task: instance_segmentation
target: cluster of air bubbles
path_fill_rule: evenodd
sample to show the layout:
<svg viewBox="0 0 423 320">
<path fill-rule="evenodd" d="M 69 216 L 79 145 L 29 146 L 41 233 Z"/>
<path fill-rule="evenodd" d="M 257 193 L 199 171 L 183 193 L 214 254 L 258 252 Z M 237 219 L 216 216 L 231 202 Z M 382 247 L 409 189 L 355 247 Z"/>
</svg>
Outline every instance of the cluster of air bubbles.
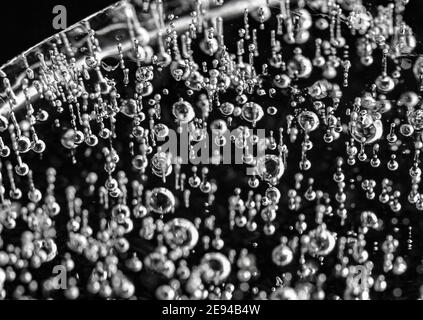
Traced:
<svg viewBox="0 0 423 320">
<path fill-rule="evenodd" d="M 84 35 L 73 39 L 66 30 L 45 45 L 42 50 L 24 53 L 11 63 L 24 66 L 22 74 L 13 74 L 9 64 L 1 69 L 0 148 L 0 298 L 51 298 L 266 299 L 334 299 L 423 298 L 423 252 L 421 246 L 423 200 L 420 159 L 423 143 L 423 58 L 416 53 L 417 40 L 404 15 L 408 0 L 394 0 L 379 6 L 368 6 L 361 0 L 256 1 L 222 0 L 218 1 L 192 0 L 185 15 L 175 12 L 161 0 L 141 0 L 110 7 L 110 15 L 123 6 L 130 18 L 108 30 L 94 30 L 88 19 L 78 24 Z M 125 35 L 106 38 L 105 33 L 126 26 Z M 66 274 L 57 278 L 56 266 Z"/>
</svg>

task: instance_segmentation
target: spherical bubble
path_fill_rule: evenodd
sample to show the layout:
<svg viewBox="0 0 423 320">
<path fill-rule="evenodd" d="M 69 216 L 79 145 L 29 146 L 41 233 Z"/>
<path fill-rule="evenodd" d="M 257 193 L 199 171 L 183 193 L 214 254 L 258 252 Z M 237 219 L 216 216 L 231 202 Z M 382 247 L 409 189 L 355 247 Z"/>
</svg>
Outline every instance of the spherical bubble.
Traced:
<svg viewBox="0 0 423 320">
<path fill-rule="evenodd" d="M 144 262 L 145 267 L 150 270 L 157 273 L 161 274 L 167 278 L 171 278 L 174 274 L 176 268 L 173 262 L 165 257 L 162 253 L 158 252 L 153 252 L 151 253 L 145 257 Z"/>
<path fill-rule="evenodd" d="M 419 98 L 417 94 L 414 92 L 410 91 L 402 94 L 398 100 L 398 105 L 400 106 L 404 106 L 410 109 L 414 108 L 419 102 Z"/>
<path fill-rule="evenodd" d="M 72 129 L 68 129 L 63 135 L 61 139 L 61 142 L 64 147 L 68 149 L 72 149 L 76 147 L 76 145 L 73 138 L 75 134 L 75 131 Z"/>
<path fill-rule="evenodd" d="M 353 138 L 358 142 L 366 144 L 370 144 L 378 140 L 382 137 L 383 131 L 383 126 L 381 120 L 375 120 L 368 114 L 367 114 L 357 121 L 352 121 L 350 124 L 350 131 Z"/>
<path fill-rule="evenodd" d="M 291 249 L 285 244 L 281 244 L 279 245 L 273 249 L 272 254 L 272 260 L 277 266 L 281 266 L 282 267 L 287 265 L 291 263 L 293 259 L 293 253 Z"/>
<path fill-rule="evenodd" d="M 210 124 L 210 128 L 212 132 L 218 134 L 218 135 L 222 135 L 229 129 L 227 128 L 227 124 L 224 120 L 218 119 L 217 119 Z"/>
<path fill-rule="evenodd" d="M 169 65 L 172 61 L 172 56 L 169 54 L 165 52 L 164 52 L 157 56 L 158 55 L 153 56 L 153 60 L 156 61 L 156 62 L 158 66 L 163 68 L 169 66 Z"/>
<path fill-rule="evenodd" d="M 174 218 L 165 224 L 164 229 L 164 238 L 167 244 L 173 249 L 182 248 L 180 249 L 189 250 L 193 249 L 196 245 L 199 238 L 199 234 L 196 228 L 192 222 L 186 219 L 180 218 Z"/>
<path fill-rule="evenodd" d="M 174 103 L 172 108 L 172 112 L 176 119 L 181 123 L 187 123 L 193 120 L 195 116 L 195 114 L 194 110 L 192 106 L 189 102 L 181 100 L 175 103 Z"/>
<path fill-rule="evenodd" d="M 316 130 L 319 125 L 319 121 L 318 117 L 315 112 L 309 111 L 305 111 L 301 112 L 297 119 L 299 124 L 304 131 L 309 132 Z"/>
<path fill-rule="evenodd" d="M 302 55 L 300 54 L 294 56 L 288 63 L 287 68 L 290 75 L 292 76 L 296 75 L 299 78 L 308 78 L 313 70 L 313 66 L 310 60 Z"/>
<path fill-rule="evenodd" d="M 278 203 L 280 199 L 281 195 L 280 191 L 276 188 L 274 187 L 270 187 L 266 190 L 265 195 L 266 197 L 270 199 L 273 203 Z"/>
<path fill-rule="evenodd" d="M 369 55 L 367 56 L 361 57 L 360 59 L 361 63 L 365 66 L 369 66 L 373 64 L 374 61 L 373 56 Z"/>
<path fill-rule="evenodd" d="M 201 265 L 203 278 L 207 283 L 212 283 L 216 285 L 221 283 L 226 280 L 229 275 L 231 271 L 231 264 L 229 260 L 226 256 L 221 253 L 217 252 L 213 252 L 209 253 L 206 253 L 203 257 L 201 261 Z"/>
<path fill-rule="evenodd" d="M 260 21 L 266 22 L 271 16 L 271 11 L 269 7 L 267 6 L 261 6 L 251 12 L 251 16 L 254 17 L 252 18 L 258 22 L 262 22 Z"/>
<path fill-rule="evenodd" d="M 272 222 L 276 217 L 276 210 L 271 206 L 266 206 L 261 212 L 261 216 L 263 220 L 263 221 L 268 222 Z"/>
<path fill-rule="evenodd" d="M 17 139 L 17 150 L 21 153 L 25 153 L 29 151 L 31 147 L 31 142 L 29 138 L 25 136 L 22 136 Z"/>
<path fill-rule="evenodd" d="M 273 106 L 269 106 L 266 111 L 267 111 L 268 114 L 274 116 L 272 115 L 276 115 L 277 112 L 277 108 Z"/>
<path fill-rule="evenodd" d="M 226 145 L 227 141 L 228 140 L 224 137 L 226 136 L 217 136 L 216 138 L 215 136 L 214 142 L 217 146 L 221 147 Z M 220 162 L 220 154 L 217 150 L 216 152 L 216 153 L 217 160 L 218 158 Z"/>
<path fill-rule="evenodd" d="M 154 212 L 161 214 L 166 214 L 170 212 L 174 209 L 175 205 L 175 200 L 174 196 L 171 191 L 163 187 L 159 187 L 152 190 L 151 195 L 148 200 L 148 204 L 150 209 Z"/>
<path fill-rule="evenodd" d="M 37 189 L 33 189 L 28 192 L 28 197 L 32 202 L 37 203 L 42 199 L 42 195 L 41 191 Z"/>
<path fill-rule="evenodd" d="M 357 47 L 357 52 L 360 57 L 366 57 L 371 56 L 373 49 L 371 42 L 366 39 L 367 38 L 362 37 L 357 40 L 356 49 Z"/>
<path fill-rule="evenodd" d="M 38 140 L 34 142 L 32 147 L 33 151 L 37 153 L 41 153 L 45 151 L 46 146 L 45 142 L 42 140 L 38 139 Z"/>
<path fill-rule="evenodd" d="M 311 260 L 307 260 L 303 265 L 301 272 L 301 276 L 304 277 L 311 277 L 315 275 L 319 269 L 319 267 L 316 262 L 317 261 Z"/>
<path fill-rule="evenodd" d="M 392 91 L 395 87 L 395 83 L 392 77 L 386 75 L 382 75 L 378 77 L 375 82 L 377 88 L 380 92 L 387 93 Z"/>
<path fill-rule="evenodd" d="M 220 72 L 218 78 L 217 86 L 219 91 L 225 92 L 229 87 L 231 83 L 231 78 L 227 75 L 224 73 Z"/>
<path fill-rule="evenodd" d="M 115 206 L 114 206 L 111 211 L 112 217 L 118 221 L 119 223 L 123 221 L 124 219 L 129 217 L 130 215 L 130 211 L 129 207 L 125 205 L 120 204 Z"/>
<path fill-rule="evenodd" d="M 90 68 L 96 68 L 98 65 L 98 61 L 95 57 L 91 56 L 86 56 L 85 61 L 86 65 Z"/>
<path fill-rule="evenodd" d="M 132 158 L 132 165 L 135 169 L 140 170 L 144 169 L 147 167 L 148 163 L 148 161 L 146 157 L 142 155 L 139 154 Z"/>
<path fill-rule="evenodd" d="M 6 158 L 7 157 L 10 155 L 10 148 L 8 146 L 4 146 L 1 150 L 0 148 L 0 157 Z"/>
<path fill-rule="evenodd" d="M 84 142 L 85 138 L 84 133 L 82 131 L 78 130 L 76 132 L 75 130 L 73 137 L 74 143 L 78 145 L 78 144 L 82 144 L 80 143 Z"/>
<path fill-rule="evenodd" d="M 135 76 L 138 81 L 142 82 L 146 81 L 150 81 L 152 80 L 154 76 L 153 69 L 149 67 L 143 66 L 145 67 L 139 67 L 136 71 Z"/>
<path fill-rule="evenodd" d="M 140 82 L 136 83 L 135 88 L 137 93 L 142 96 L 145 97 L 151 95 L 153 91 L 153 86 L 151 82 L 146 81 L 144 82 Z"/>
<path fill-rule="evenodd" d="M 312 230 L 309 234 L 310 241 L 308 245 L 308 250 L 312 255 L 321 256 L 325 256 L 329 254 L 335 247 L 336 241 L 334 234 L 330 232 L 324 227 L 321 225 L 316 229 Z"/>
<path fill-rule="evenodd" d="M 400 132 L 402 135 L 407 137 L 412 135 L 414 132 L 414 127 L 412 125 L 408 124 L 402 124 L 400 127 Z"/>
<path fill-rule="evenodd" d="M 323 68 L 323 76 L 327 79 L 334 79 L 337 75 L 338 74 L 337 70 L 333 65 L 332 63 L 327 63 Z"/>
<path fill-rule="evenodd" d="M 413 72 L 417 80 L 420 81 L 420 75 L 422 74 L 423 66 L 423 57 L 420 56 L 416 61 L 413 67 Z"/>
<path fill-rule="evenodd" d="M 154 132 L 156 136 L 157 137 L 161 139 L 162 139 L 168 136 L 169 133 L 169 129 L 167 125 L 161 123 L 154 125 Z"/>
<path fill-rule="evenodd" d="M 366 210 L 361 213 L 360 219 L 363 227 L 373 228 L 374 229 L 378 228 L 379 224 L 378 218 L 374 212 Z"/>
<path fill-rule="evenodd" d="M 176 297 L 176 293 L 174 289 L 171 286 L 167 285 L 162 285 L 158 287 L 157 288 L 155 292 L 156 298 L 159 300 L 174 300 Z"/>
<path fill-rule="evenodd" d="M 407 264 L 403 257 L 398 256 L 395 260 L 393 267 L 393 270 L 392 270 L 395 275 L 400 275 L 404 273 L 407 269 Z"/>
<path fill-rule="evenodd" d="M 52 261 L 56 256 L 58 252 L 58 249 L 56 244 L 53 239 L 47 239 L 44 245 L 44 247 L 47 251 L 46 263 L 47 262 Z"/>
<path fill-rule="evenodd" d="M 152 157 L 151 164 L 153 173 L 158 176 L 161 177 L 170 175 L 172 171 L 172 166 L 171 157 L 168 153 L 162 152 L 158 152 Z"/>
<path fill-rule="evenodd" d="M 96 135 L 92 134 L 88 136 L 85 139 L 86 144 L 89 146 L 93 146 L 97 145 L 98 141 L 98 137 Z"/>
<path fill-rule="evenodd" d="M 311 15 L 308 10 L 304 9 L 296 9 L 294 13 L 299 19 L 299 29 L 307 30 L 307 29 L 311 28 L 312 24 L 312 19 Z"/>
<path fill-rule="evenodd" d="M 219 48 L 219 44 L 216 38 L 206 38 L 208 39 L 204 39 L 200 44 L 200 47 L 202 51 L 206 54 L 211 56 L 217 52 Z"/>
<path fill-rule="evenodd" d="M 279 287 L 273 292 L 271 294 L 269 298 L 271 299 L 269 300 L 298 300 L 298 296 L 296 292 L 293 288 L 283 286 Z"/>
<path fill-rule="evenodd" d="M 327 118 L 327 125 L 330 127 L 335 127 L 337 125 L 338 121 L 338 119 L 333 115 L 329 115 Z"/>
<path fill-rule="evenodd" d="M 303 44 L 307 42 L 309 40 L 310 36 L 310 32 L 306 30 L 302 29 L 297 32 L 295 36 L 295 40 L 297 44 Z"/>
<path fill-rule="evenodd" d="M 179 60 L 173 60 L 170 66 L 170 71 L 175 80 L 179 81 L 183 80 L 187 80 L 189 76 L 191 71 L 188 64 L 183 60 L 181 59 Z"/>
<path fill-rule="evenodd" d="M 264 113 L 263 109 L 259 104 L 252 102 L 248 102 L 243 105 L 242 110 L 242 114 L 241 112 L 243 119 L 244 119 L 249 122 L 255 123 L 261 120 L 264 115 Z"/>
<path fill-rule="evenodd" d="M 376 106 L 376 100 L 370 92 L 365 92 L 361 98 L 361 106 L 366 109 L 369 110 L 375 110 Z"/>
<path fill-rule="evenodd" d="M 316 27 L 320 30 L 324 30 L 328 28 L 329 26 L 328 20 L 325 18 L 320 18 L 315 21 L 315 23 Z"/>
<path fill-rule="evenodd" d="M 137 138 L 139 138 L 143 136 L 145 132 L 145 129 L 139 125 L 135 125 L 132 129 L 132 135 Z"/>
<path fill-rule="evenodd" d="M 273 84 L 277 87 L 281 89 L 283 89 L 288 88 L 291 83 L 291 79 L 288 75 L 284 74 L 279 74 L 274 77 Z"/>
<path fill-rule="evenodd" d="M 328 95 L 329 88 L 330 84 L 327 80 L 317 80 L 313 85 L 308 88 L 308 92 L 310 95 L 311 96 L 316 99 L 323 99 L 327 97 Z"/>
<path fill-rule="evenodd" d="M 375 108 L 373 111 L 380 113 L 385 113 L 391 110 L 392 106 L 392 104 L 389 100 L 385 99 L 381 99 L 376 102 L 376 104 Z"/>
<path fill-rule="evenodd" d="M 201 89 L 203 85 L 204 79 L 204 78 L 199 71 L 193 71 L 188 78 L 185 83 L 187 87 L 193 90 L 197 91 Z"/>
<path fill-rule="evenodd" d="M 142 218 L 146 216 L 148 212 L 147 211 L 146 207 L 141 204 L 137 204 L 133 209 L 133 214 L 135 218 Z"/>
<path fill-rule="evenodd" d="M 259 176 L 265 181 L 269 182 L 275 179 L 279 180 L 285 171 L 285 167 L 282 161 L 282 159 L 275 155 L 266 155 L 260 158 L 257 163 L 257 171 Z"/>
</svg>

